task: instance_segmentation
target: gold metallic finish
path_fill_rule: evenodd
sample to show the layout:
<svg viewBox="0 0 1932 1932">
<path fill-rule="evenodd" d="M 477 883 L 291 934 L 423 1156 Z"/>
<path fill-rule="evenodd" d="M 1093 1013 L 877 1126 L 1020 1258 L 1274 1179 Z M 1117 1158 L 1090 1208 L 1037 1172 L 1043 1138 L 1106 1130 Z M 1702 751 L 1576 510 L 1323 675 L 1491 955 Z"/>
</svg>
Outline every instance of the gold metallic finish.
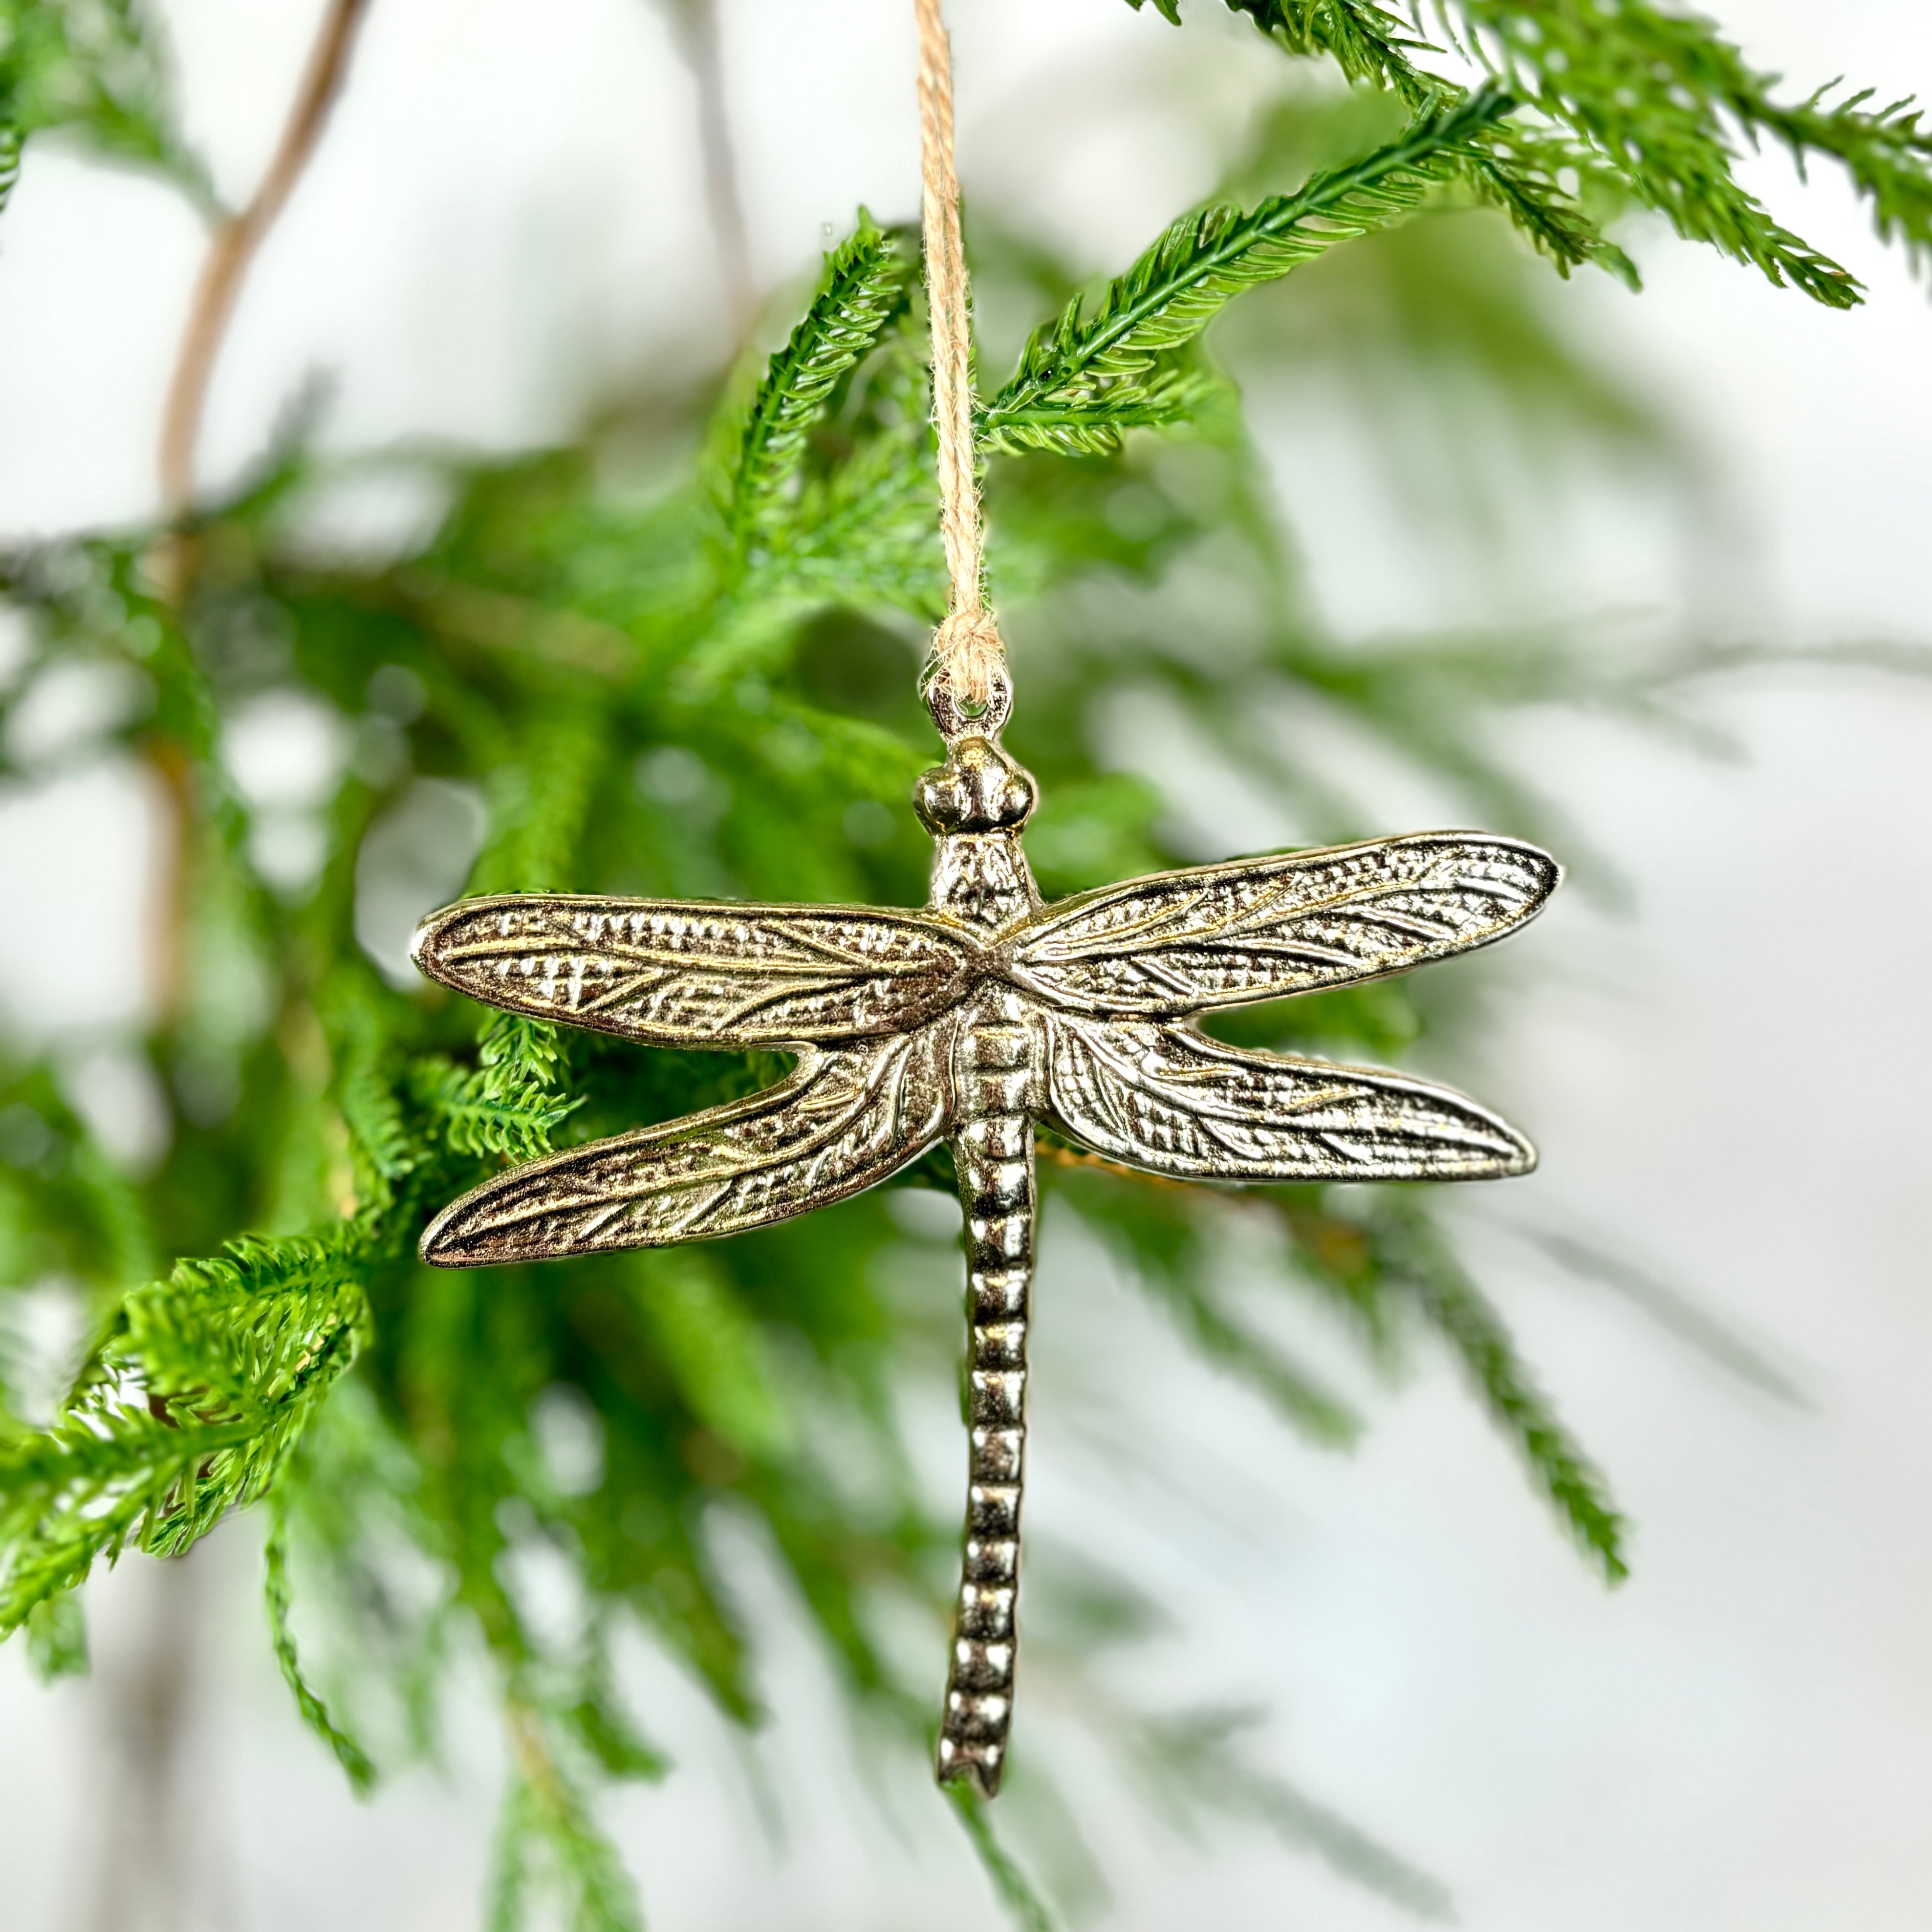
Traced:
<svg viewBox="0 0 1932 1932">
<path fill-rule="evenodd" d="M 887 1179 L 943 1136 L 950 1142 L 965 1222 L 968 1290 L 969 1498 L 952 1660 L 938 1743 L 938 1775 L 996 1792 L 1005 1764 L 1012 1700 L 1038 1121 L 1112 1160 L 1167 1177 L 1227 1183 L 1495 1178 L 1528 1171 L 1534 1150 L 1502 1119 L 1448 1089 L 1406 1076 L 1221 1046 L 1192 1023 L 1199 1012 L 1378 978 L 1490 943 L 1540 911 L 1562 876 L 1549 856 L 1522 842 L 1469 832 L 1437 832 L 1182 869 L 1042 904 L 1021 844 L 1037 788 L 998 745 L 1012 688 L 1000 671 L 990 705 L 970 716 L 940 681 L 926 692 L 947 756 L 915 787 L 915 808 L 936 842 L 932 896 L 924 911 L 526 895 L 470 899 L 430 916 L 417 932 L 413 956 L 426 974 L 490 1005 L 667 1047 L 786 1049 L 799 1057 L 789 1078 L 746 1100 L 554 1154 L 498 1175 L 445 1208 L 422 1237 L 424 1259 L 443 1267 L 524 1262 L 727 1234 L 824 1207 Z"/>
</svg>

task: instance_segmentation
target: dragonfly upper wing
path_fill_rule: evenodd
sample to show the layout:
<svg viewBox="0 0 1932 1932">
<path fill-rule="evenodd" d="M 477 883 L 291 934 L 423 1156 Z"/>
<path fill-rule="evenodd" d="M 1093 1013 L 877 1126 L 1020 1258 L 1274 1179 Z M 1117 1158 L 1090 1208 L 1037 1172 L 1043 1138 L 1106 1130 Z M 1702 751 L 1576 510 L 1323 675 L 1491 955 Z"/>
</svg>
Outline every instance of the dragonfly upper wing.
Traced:
<svg viewBox="0 0 1932 1932">
<path fill-rule="evenodd" d="M 1174 1025 L 1054 1013 L 1045 1015 L 1049 1118 L 1072 1138 L 1101 1154 L 1135 1167 L 1188 1179 L 1268 1181 L 1484 1178 L 1525 1173 L 1536 1164 L 1534 1148 L 1502 1120 L 1454 1091 L 1400 1075 L 1232 1048 Z"/>
<path fill-rule="evenodd" d="M 1012 941 L 1008 970 L 1016 981 L 1055 1005 L 1090 1012 L 1157 1017 L 1251 1001 L 1391 974 L 1495 940 L 1538 912 L 1561 878 L 1560 867 L 1534 846 L 1486 835 L 1448 832 L 1180 870 L 1084 894 L 1054 905 L 1028 923 Z"/>
<path fill-rule="evenodd" d="M 761 1226 L 842 1199 L 888 1177 L 931 1144 L 950 1118 L 950 1016 L 902 1036 L 824 1052 L 809 1049 L 788 1079 L 742 1100 L 542 1158 L 493 1179 L 454 1202 L 434 1220 L 422 1239 L 423 1258 L 437 1265 L 466 1266 L 550 1258 L 604 1250 L 666 1245 Z"/>
<path fill-rule="evenodd" d="M 916 914 L 857 908 L 743 905 L 554 895 L 512 895 L 470 898 L 429 916 L 418 930 L 412 955 L 424 973 L 476 999 L 512 1010 L 662 1045 L 741 1048 L 791 1042 L 831 1042 L 900 1031 L 926 1018 L 957 997 L 972 946 L 964 937 Z"/>
</svg>

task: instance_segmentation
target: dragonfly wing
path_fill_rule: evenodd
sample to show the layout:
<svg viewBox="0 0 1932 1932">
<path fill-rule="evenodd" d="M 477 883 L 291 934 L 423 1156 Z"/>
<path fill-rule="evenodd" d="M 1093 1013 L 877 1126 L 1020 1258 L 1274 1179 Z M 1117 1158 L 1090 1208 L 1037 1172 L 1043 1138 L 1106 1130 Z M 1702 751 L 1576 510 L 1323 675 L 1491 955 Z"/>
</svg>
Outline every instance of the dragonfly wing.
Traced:
<svg viewBox="0 0 1932 1932">
<path fill-rule="evenodd" d="M 1174 1016 L 1381 976 L 1492 941 L 1539 912 L 1562 877 L 1556 862 L 1534 846 L 1478 833 L 1426 834 L 1173 872 L 1081 895 L 1037 915 L 1012 942 L 1008 970 L 1016 982 L 1054 1004 L 1081 1011 L 1150 1017 Z"/>
<path fill-rule="evenodd" d="M 422 1258 L 439 1266 L 464 1266 L 531 1261 L 719 1236 L 772 1223 L 850 1196 L 887 1178 L 920 1154 L 944 1130 L 950 1114 L 950 1042 L 955 1024 L 950 1016 L 904 1036 L 824 1052 L 809 1049 L 787 1080 L 740 1101 L 553 1155 L 502 1174 L 463 1196 L 435 1217 L 422 1239 Z"/>
<path fill-rule="evenodd" d="M 1524 1173 L 1535 1166 L 1534 1148 L 1498 1118 L 1452 1090 L 1397 1074 L 1231 1048 L 1183 1028 L 1145 1022 L 1094 1019 L 1057 1012 L 1046 1015 L 1048 1112 L 1054 1125 L 1098 1153 L 1132 1166 L 1177 1178 L 1231 1181 L 1314 1181 L 1485 1178 Z"/>
<path fill-rule="evenodd" d="M 658 1045 L 737 1049 L 794 1042 L 827 1042 L 902 1031 L 926 1019 L 958 997 L 973 947 L 966 938 L 917 914 L 859 908 L 746 905 L 552 895 L 510 895 L 467 899 L 429 916 L 418 930 L 412 954 L 424 973 L 475 998 L 519 1013 L 590 1028 Z"/>
</svg>

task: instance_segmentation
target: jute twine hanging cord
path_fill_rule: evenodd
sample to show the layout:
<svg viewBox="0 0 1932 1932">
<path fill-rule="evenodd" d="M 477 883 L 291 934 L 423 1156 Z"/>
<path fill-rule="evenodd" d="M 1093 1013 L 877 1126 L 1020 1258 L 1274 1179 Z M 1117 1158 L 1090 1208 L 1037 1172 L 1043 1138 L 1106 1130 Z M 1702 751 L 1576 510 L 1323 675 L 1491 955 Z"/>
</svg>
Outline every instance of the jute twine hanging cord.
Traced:
<svg viewBox="0 0 1932 1932">
<path fill-rule="evenodd" d="M 915 0 L 920 41 L 919 91 L 922 127 L 923 236 L 943 535 L 950 586 L 950 612 L 934 634 L 934 667 L 959 700 L 974 708 L 988 700 L 994 673 L 1004 662 L 1004 646 L 994 616 L 982 601 L 983 532 L 974 454 L 970 298 L 954 164 L 950 50 L 938 0 Z"/>
</svg>

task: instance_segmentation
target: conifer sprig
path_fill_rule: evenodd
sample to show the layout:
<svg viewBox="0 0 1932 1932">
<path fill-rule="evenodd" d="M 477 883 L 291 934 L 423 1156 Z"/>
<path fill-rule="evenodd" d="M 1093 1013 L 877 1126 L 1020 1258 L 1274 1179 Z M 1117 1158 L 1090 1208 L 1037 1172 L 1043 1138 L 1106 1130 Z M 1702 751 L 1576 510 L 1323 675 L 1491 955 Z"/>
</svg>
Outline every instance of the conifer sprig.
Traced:
<svg viewBox="0 0 1932 1932">
<path fill-rule="evenodd" d="M 440 1122 L 451 1150 L 472 1156 L 528 1160 L 550 1151 L 550 1135 L 583 1102 L 562 1092 L 568 1057 L 557 1029 L 552 1023 L 496 1011 L 480 1023 L 476 1066 L 470 1070 L 442 1055 L 423 1055 L 410 1064 L 407 1082 L 411 1098 Z M 374 1132 L 385 1136 L 399 1116 L 391 1096 L 387 1107 L 366 1098 L 360 1088 L 344 1100 L 345 1114 L 352 1099 L 374 1118 Z M 393 1154 L 388 1178 L 406 1168 L 395 1166 Z M 371 1129 L 360 1127 L 358 1138 L 365 1138 Z"/>
<path fill-rule="evenodd" d="M 449 1149 L 458 1154 L 525 1161 L 550 1151 L 550 1134 L 581 1102 L 581 1097 L 568 1100 L 526 1070 L 532 1063 L 481 1066 L 470 1072 L 449 1060 L 427 1056 L 412 1065 L 412 1096 L 442 1122 Z"/>
<path fill-rule="evenodd" d="M 1834 105 L 1827 102 L 1837 83 L 1820 88 L 1796 107 L 1780 107 L 1755 90 L 1747 124 L 1784 145 L 1803 172 L 1808 157 L 1820 155 L 1841 162 L 1870 206 L 1875 230 L 1882 240 L 1900 245 L 1922 273 L 1932 262 L 1932 131 L 1912 98 L 1902 98 L 1872 112 L 1864 109 L 1876 90 L 1863 88 Z"/>
<path fill-rule="evenodd" d="M 1412 110 L 1429 104 L 1455 89 L 1414 66 L 1410 55 L 1438 52 L 1427 40 L 1415 38 L 1409 23 L 1370 0 L 1224 0 L 1228 10 L 1250 16 L 1260 30 L 1275 38 L 1292 54 L 1331 57 L 1350 82 L 1365 82 L 1396 93 Z M 1180 0 L 1152 0 L 1157 11 L 1174 25 L 1181 24 Z M 1127 0 L 1138 10 L 1146 0 Z"/>
<path fill-rule="evenodd" d="M 1391 92 L 1412 108 L 1451 86 L 1417 62 L 1418 58 L 1466 54 L 1580 146 L 1580 172 L 1614 180 L 1624 193 L 1665 214 L 1682 236 L 1708 244 L 1831 308 L 1851 307 L 1862 298 L 1850 272 L 1778 223 L 1735 176 L 1738 136 L 1752 143 L 1766 136 L 1785 147 L 1801 166 L 1813 155 L 1838 160 L 1871 209 L 1880 236 L 1902 245 L 1916 264 L 1932 261 L 1932 134 L 1909 99 L 1871 110 L 1870 88 L 1828 104 L 1834 82 L 1792 106 L 1774 98 L 1780 78 L 1757 71 L 1707 19 L 1647 0 L 1442 0 L 1434 40 L 1366 0 L 1225 0 L 1292 53 L 1331 56 L 1349 80 Z M 1178 24 L 1180 0 L 1154 0 L 1160 13 Z"/>
<path fill-rule="evenodd" d="M 326 1706 L 303 1675 L 290 1620 L 292 1598 L 288 1572 L 286 1508 L 284 1500 L 278 1496 L 270 1504 L 272 1520 L 265 1546 L 264 1600 L 277 1663 L 305 1723 L 326 1744 L 358 1796 L 368 1793 L 375 1782 L 375 1769 L 360 1744 L 334 1720 Z"/>
<path fill-rule="evenodd" d="M 896 236 L 880 229 L 862 209 L 857 229 L 827 257 L 818 290 L 784 346 L 773 355 L 748 410 L 724 482 L 725 518 L 730 542 L 748 561 L 757 550 L 761 533 L 779 515 L 803 460 L 806 438 L 838 384 L 873 350 L 887 324 L 903 304 L 912 264 Z"/>
<path fill-rule="evenodd" d="M 904 801 L 928 758 L 911 679 L 944 590 L 923 365 L 906 327 L 912 256 L 866 220 L 825 265 L 818 296 L 749 397 L 716 412 L 702 462 L 641 504 L 590 447 L 450 464 L 442 526 L 418 555 L 326 563 L 290 540 L 284 512 L 328 479 L 298 448 L 257 489 L 206 516 L 206 594 L 181 609 L 158 599 L 153 530 L 0 559 L 0 592 L 28 617 L 28 650 L 0 698 L 8 778 L 32 775 L 12 722 L 76 662 L 132 693 L 109 742 L 182 775 L 183 996 L 140 1042 L 165 1094 L 171 1139 L 152 1172 L 120 1173 L 62 1096 L 45 1054 L 0 1079 L 0 1292 L 77 1282 L 103 1339 L 52 1426 L 26 1419 L 65 1365 L 28 1360 L 0 1411 L 0 1625 L 55 1669 L 85 1658 L 73 1585 L 128 1546 L 175 1552 L 264 1495 L 301 1531 L 358 1724 L 386 1683 L 404 1738 L 428 1750 L 451 1661 L 479 1638 L 498 1676 L 513 1768 L 500 1840 L 495 1922 L 507 1930 L 556 1906 L 590 1932 L 620 1932 L 637 1908 L 596 1810 L 602 1781 L 664 1768 L 624 1709 L 607 1647 L 628 1628 L 667 1651 L 735 1725 L 758 1716 L 759 1623 L 740 1621 L 711 1538 L 724 1515 L 755 1526 L 820 1640 L 861 1734 L 914 1738 L 932 1687 L 902 1678 L 892 1630 L 908 1612 L 934 1622 L 953 1524 L 935 1520 L 894 1424 L 908 1378 L 935 1359 L 932 1317 L 898 1297 L 912 1218 L 874 1196 L 700 1251 L 608 1256 L 482 1277 L 418 1268 L 413 1245 L 429 1214 L 506 1160 L 736 1099 L 777 1077 L 777 1058 L 634 1052 L 380 977 L 358 945 L 364 906 L 433 888 L 385 882 L 377 848 L 424 796 L 459 789 L 488 815 L 470 886 L 828 902 L 915 902 L 930 855 Z M 1102 706 L 1151 699 L 1282 800 L 1311 839 L 1386 830 L 1347 779 L 1312 776 L 1277 725 L 1285 694 L 1334 706 L 1497 830 L 1556 842 L 1549 808 L 1485 742 L 1486 714 L 1511 703 L 1610 704 L 1621 718 L 1682 726 L 1667 666 L 1648 684 L 1582 674 L 1566 650 L 1435 639 L 1378 652 L 1322 642 L 1232 385 L 1193 358 L 1205 323 L 1240 290 L 1428 204 L 1508 208 L 1558 267 L 1619 267 L 1588 214 L 1614 193 L 1734 210 L 1726 131 L 1840 158 L 1870 194 L 1882 231 L 1923 250 L 1926 136 L 1906 104 L 1873 112 L 1863 96 L 1784 110 L 1747 73 L 1679 80 L 1669 140 L 1612 148 L 1616 112 L 1655 133 L 1654 76 L 1579 77 L 1510 25 L 1556 17 L 1585 51 L 1642 8 L 1462 0 L 1478 56 L 1534 106 L 1466 93 L 1427 71 L 1448 43 L 1369 0 L 1231 0 L 1291 49 L 1399 99 L 1415 117 L 1394 146 L 1246 212 L 1228 206 L 1186 218 L 1090 309 L 1052 251 L 1004 234 L 990 204 L 976 218 L 976 271 L 1057 319 L 988 411 L 994 576 L 1027 642 L 1016 751 L 1040 775 L 1046 806 L 1029 841 L 1056 895 L 1197 857 L 1150 781 L 1103 767 L 1090 727 Z M 1464 223 L 1454 254 L 1413 231 L 1388 236 L 1370 274 L 1310 279 L 1292 350 L 1358 375 L 1389 343 L 1482 398 L 1540 449 L 1641 449 L 1668 438 L 1526 291 L 1498 224 Z M 1312 1188 L 1248 1196 L 1283 1282 L 1312 1281 L 1375 1366 L 1420 1331 L 1440 1335 L 1589 1556 L 1615 1574 L 1620 1526 L 1594 1473 L 1430 1217 L 1426 1196 L 1400 1201 Z M 1052 1214 L 1074 1209 L 1114 1243 L 1191 1346 L 1318 1437 L 1357 1425 L 1220 1293 L 1211 1243 L 1226 1202 L 1048 1166 Z M 170 134 L 161 66 L 127 51 L 140 0 L 0 0 L 0 117 L 191 172 Z M 356 748 L 314 830 L 326 848 L 319 877 L 272 880 L 258 834 L 273 828 L 236 790 L 220 751 L 266 692 L 328 710 Z M 1196 1804 L 1249 1816 L 1372 1884 L 1367 1840 L 1324 1806 L 1260 1771 L 1230 1770 L 1220 1731 L 1156 1738 Z M 1216 1032 L 1334 1056 L 1396 1058 L 1426 1010 L 1396 982 L 1230 1016 Z M 1172 597 L 1210 554 L 1255 600 L 1222 657 L 1222 639 L 1176 635 Z M 297 1708 L 355 1774 L 364 1760 L 304 1676 L 290 1632 L 287 1550 L 269 1543 L 268 1606 Z M 1044 1923 L 1046 1906 L 980 1808 L 962 1812 L 988 1872 L 1021 1923 Z M 568 1630 L 525 1612 L 518 1567 L 537 1553 L 569 1570 L 584 1614 Z M 1442 453 L 1448 494 L 1487 501 L 1496 482 L 1461 435 Z M 1296 152 L 1352 153 L 1340 120 L 1294 104 Z M 1176 460 L 1134 426 L 1210 431 Z M 632 433 L 697 426 L 662 396 Z M 311 1236 L 221 1246 L 236 1228 L 314 1227 Z M 1029 1748 L 1028 1782 L 1052 1775 L 1051 1744 Z"/>
<path fill-rule="evenodd" d="M 499 1821 L 487 1923 L 490 1932 L 520 1932 L 532 1922 L 534 1899 L 547 1894 L 562 1906 L 569 1932 L 644 1932 L 634 1887 L 614 1846 L 590 1817 L 581 1795 L 550 1755 L 535 1713 L 512 1706 L 509 1719 L 518 1764 Z"/>
<path fill-rule="evenodd" d="M 66 129 L 97 152 L 159 169 L 203 206 L 212 206 L 213 196 L 205 172 L 175 132 L 166 63 L 148 8 L 136 0 L 0 0 L 0 210 L 3 210 L 26 143 L 36 132 Z"/>
<path fill-rule="evenodd" d="M 988 452 L 1048 451 L 1067 454 L 1102 454 L 1118 448 L 1126 427 L 1170 424 L 1186 419 L 1202 398 L 1204 377 L 1178 357 L 1236 294 L 1280 277 L 1336 246 L 1407 218 L 1430 194 L 1478 156 L 1480 137 L 1511 110 L 1508 96 L 1489 92 L 1430 107 L 1394 141 L 1352 165 L 1320 173 L 1295 191 L 1270 197 L 1246 213 L 1221 203 L 1181 218 L 1107 290 L 1090 312 L 1078 297 L 1029 338 L 1014 374 L 982 411 L 980 441 Z"/>
<path fill-rule="evenodd" d="M 1183 1821 L 1196 1819 L 1208 1808 L 1252 1819 L 1283 1841 L 1314 1852 L 1333 1869 L 1380 1894 L 1420 1922 L 1454 1922 L 1454 1899 L 1441 1882 L 1279 1776 L 1255 1767 L 1241 1747 L 1267 1714 L 1256 1710 L 1210 1707 L 1157 1718 L 1136 1726 L 1126 1742 L 1164 1810 Z"/>
<path fill-rule="evenodd" d="M 1601 1478 L 1538 1390 L 1502 1319 L 1435 1226 L 1406 1204 L 1387 1206 L 1373 1218 L 1373 1236 L 1390 1280 L 1413 1296 L 1424 1318 L 1456 1354 L 1501 1430 L 1514 1439 L 1528 1468 L 1584 1551 L 1598 1564 L 1609 1582 L 1621 1582 L 1629 1574 L 1623 1550 L 1624 1521 L 1607 1497 Z"/>
<path fill-rule="evenodd" d="M 179 1262 L 168 1276 L 128 1294 L 60 1421 L 50 1431 L 0 1444 L 0 1635 L 19 1626 L 39 1602 L 82 1581 L 100 1557 L 116 1558 L 130 1542 L 154 1555 L 181 1554 L 230 1510 L 258 1499 L 271 1490 L 320 1401 L 355 1359 L 370 1330 L 369 1303 L 359 1278 L 367 1264 L 359 1229 L 350 1222 L 326 1238 L 242 1238 L 217 1258 Z"/>
</svg>

